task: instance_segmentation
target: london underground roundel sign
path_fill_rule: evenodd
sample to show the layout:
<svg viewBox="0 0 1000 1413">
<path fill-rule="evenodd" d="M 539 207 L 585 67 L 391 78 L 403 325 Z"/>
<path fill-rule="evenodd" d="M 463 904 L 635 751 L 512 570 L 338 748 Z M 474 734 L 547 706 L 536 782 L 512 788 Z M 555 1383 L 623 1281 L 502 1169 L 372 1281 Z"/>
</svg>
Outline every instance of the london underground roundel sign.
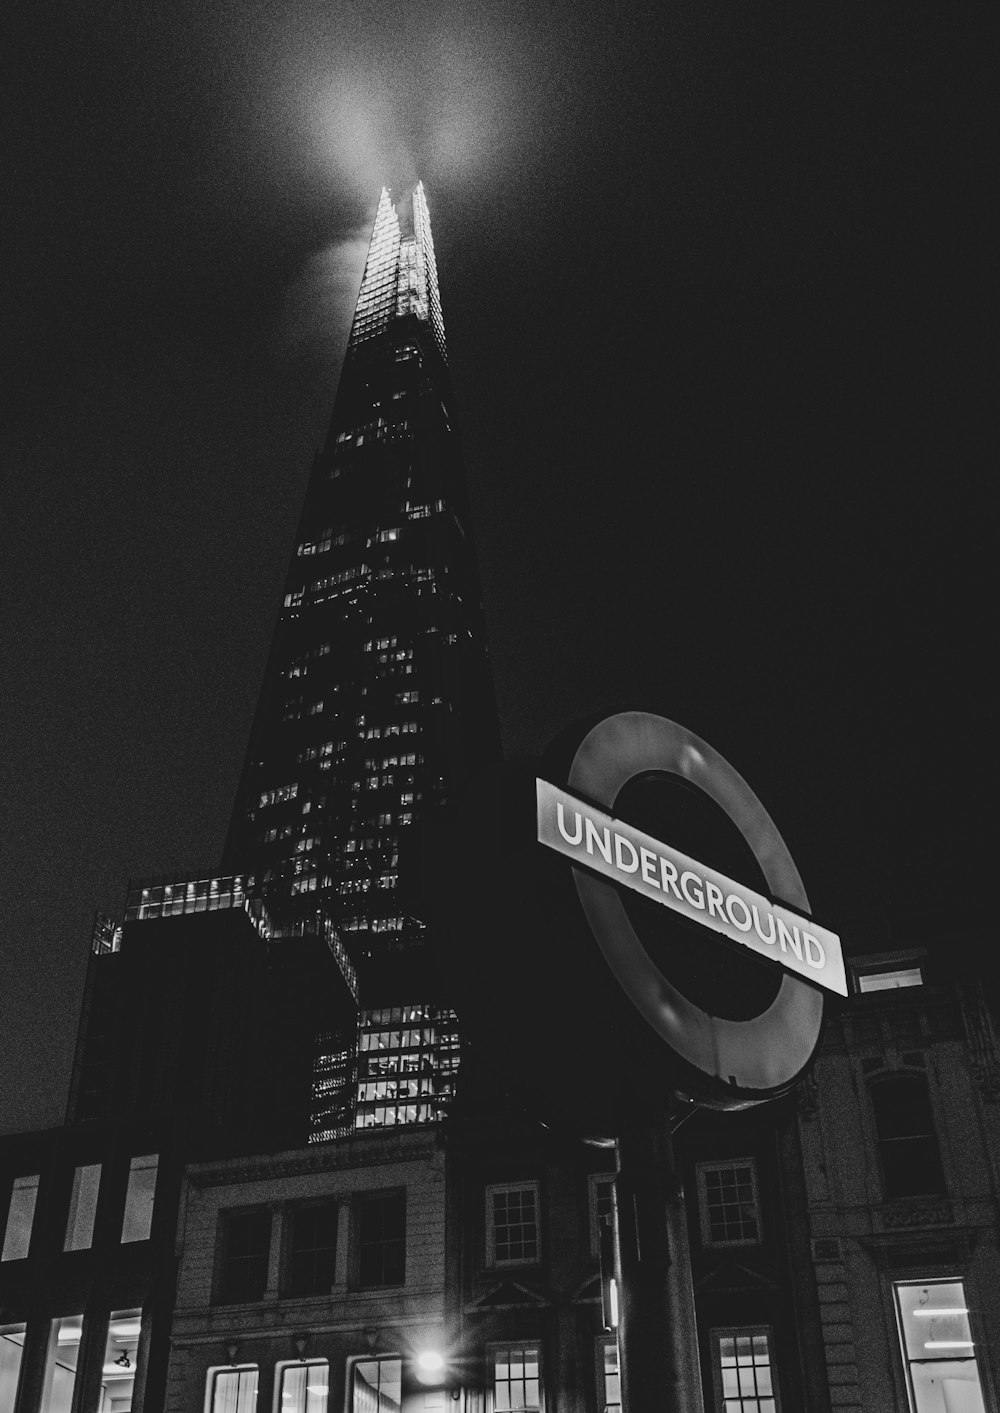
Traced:
<svg viewBox="0 0 1000 1413">
<path fill-rule="evenodd" d="M 808 1062 L 819 1038 L 824 990 L 847 994 L 839 938 L 813 921 L 801 877 L 773 821 L 743 777 L 705 742 L 676 723 L 643 711 L 623 711 L 574 729 L 539 762 L 513 762 L 477 784 L 465 799 L 443 813 L 432 833 L 427 860 L 432 922 L 443 979 L 471 1035 L 499 1067 L 583 1129 L 614 1133 L 638 1114 L 678 1093 L 711 1107 L 740 1108 L 786 1093 Z M 680 849 L 671 823 L 677 790 L 697 793 L 712 819 L 706 862 Z M 634 783 L 664 783 L 668 807 L 658 813 L 655 833 L 640 829 L 627 813 Z M 738 871 L 759 873 L 767 893 L 716 868 L 714 840 L 729 832 L 747 861 Z"/>
</svg>

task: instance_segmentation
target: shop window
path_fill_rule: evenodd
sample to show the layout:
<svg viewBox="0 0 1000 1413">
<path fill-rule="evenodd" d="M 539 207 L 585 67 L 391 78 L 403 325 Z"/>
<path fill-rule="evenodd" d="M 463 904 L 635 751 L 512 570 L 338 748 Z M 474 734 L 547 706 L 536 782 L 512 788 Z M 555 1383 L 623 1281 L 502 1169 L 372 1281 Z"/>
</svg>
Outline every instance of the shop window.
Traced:
<svg viewBox="0 0 1000 1413">
<path fill-rule="evenodd" d="M 697 1176 L 702 1240 L 706 1246 L 714 1247 L 759 1244 L 761 1228 L 754 1159 L 747 1159 L 697 1164 Z"/>
<path fill-rule="evenodd" d="M 589 1234 L 591 1255 L 597 1260 L 600 1256 L 602 1223 L 613 1216 L 614 1206 L 614 1176 L 609 1174 L 591 1174 L 588 1180 Z"/>
<path fill-rule="evenodd" d="M 873 1108 L 885 1198 L 890 1200 L 910 1196 L 943 1194 L 946 1189 L 933 1123 L 926 1077 L 919 1075 L 897 1075 L 872 1082 L 870 1091 Z"/>
<path fill-rule="evenodd" d="M 399 1413 L 401 1405 L 401 1360 L 397 1358 L 359 1359 L 353 1365 L 351 1377 L 351 1413 Z"/>
<path fill-rule="evenodd" d="M 286 1365 L 280 1369 L 280 1413 L 327 1413 L 329 1398 L 329 1364 L 325 1359 L 311 1362 Z"/>
<path fill-rule="evenodd" d="M 7 1215 L 1 1259 L 5 1261 L 26 1259 L 29 1250 L 40 1175 L 14 1177 Z"/>
<path fill-rule="evenodd" d="M 92 1243 L 101 1176 L 101 1164 L 79 1166 L 75 1169 L 68 1217 L 64 1251 L 74 1251 L 90 1248 Z"/>
<path fill-rule="evenodd" d="M 490 1347 L 491 1369 L 492 1413 L 505 1413 L 509 1410 L 539 1410 L 541 1406 L 540 1350 L 537 1344 L 519 1344 Z"/>
<path fill-rule="evenodd" d="M 223 1303 L 247 1303 L 262 1299 L 267 1286 L 271 1230 L 271 1211 L 259 1210 L 228 1213 L 223 1220 L 223 1247 L 218 1299 Z"/>
<path fill-rule="evenodd" d="M 602 1338 L 598 1343 L 598 1406 L 602 1413 L 621 1413 L 622 1404 L 619 1356 L 617 1338 Z"/>
<path fill-rule="evenodd" d="M 745 1327 L 736 1329 L 711 1331 L 715 1403 L 716 1413 L 780 1413 L 780 1404 L 773 1376 L 772 1333 L 766 1327 Z"/>
<path fill-rule="evenodd" d="M 338 1208 L 334 1202 L 304 1204 L 293 1209 L 291 1216 L 291 1237 L 289 1261 L 289 1289 L 291 1294 L 302 1295 L 328 1294 L 335 1280 L 335 1269 Z"/>
<path fill-rule="evenodd" d="M 903 1358 L 905 1366 L 910 1413 L 985 1413 L 980 1376 L 963 1283 L 959 1279 L 929 1283 L 899 1282 L 894 1287 Z"/>
<path fill-rule="evenodd" d="M 486 1192 L 486 1214 L 487 1264 L 492 1266 L 530 1264 L 538 1261 L 540 1252 L 538 1213 L 538 1186 L 534 1182 L 509 1186 L 490 1185 Z"/>
<path fill-rule="evenodd" d="M 137 1372 L 139 1338 L 141 1330 L 141 1309 L 114 1311 L 110 1317 L 102 1373 L 102 1386 L 103 1398 L 100 1406 L 102 1413 L 131 1413 L 135 1380 Z"/>
<path fill-rule="evenodd" d="M 158 1166 L 158 1158 L 156 1154 L 131 1157 L 130 1168 L 126 1196 L 121 1239 L 123 1243 L 148 1240 L 150 1236 Z"/>
<path fill-rule="evenodd" d="M 405 1278 L 405 1192 L 369 1196 L 361 1199 L 359 1207 L 359 1283 L 362 1287 L 401 1284 Z"/>
<path fill-rule="evenodd" d="M 22 1357 L 25 1334 L 25 1323 L 18 1324 L 0 1324 L 0 1409 L 9 1410 L 14 1408 Z"/>
<path fill-rule="evenodd" d="M 258 1369 L 255 1364 L 236 1368 L 209 1370 L 209 1384 L 208 1413 L 257 1413 Z"/>
<path fill-rule="evenodd" d="M 70 1413 L 76 1377 L 82 1332 L 82 1316 L 77 1315 L 55 1321 L 50 1340 L 44 1377 L 39 1413 Z"/>
</svg>

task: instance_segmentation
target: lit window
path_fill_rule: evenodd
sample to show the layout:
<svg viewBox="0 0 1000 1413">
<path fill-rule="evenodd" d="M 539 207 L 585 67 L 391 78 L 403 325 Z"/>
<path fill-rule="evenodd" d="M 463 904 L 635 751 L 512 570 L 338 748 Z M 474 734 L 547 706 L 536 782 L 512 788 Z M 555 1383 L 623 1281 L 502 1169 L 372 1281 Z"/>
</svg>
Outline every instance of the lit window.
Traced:
<svg viewBox="0 0 1000 1413">
<path fill-rule="evenodd" d="M 5 1261 L 25 1259 L 28 1255 L 40 1177 L 36 1175 L 22 1176 L 14 1178 L 8 1211 L 1 1259 Z"/>
<path fill-rule="evenodd" d="M 123 1243 L 148 1240 L 150 1236 L 158 1166 L 158 1155 L 144 1155 L 131 1158 L 121 1238 Z"/>
<path fill-rule="evenodd" d="M 81 1344 L 83 1319 L 82 1314 L 55 1320 L 56 1338 L 49 1343 L 43 1386 L 44 1391 L 38 1413 L 62 1413 L 71 1408 Z"/>
<path fill-rule="evenodd" d="M 24 1323 L 18 1324 L 0 1324 L 0 1409 L 14 1409 L 26 1328 Z"/>
<path fill-rule="evenodd" d="M 780 1413 L 780 1405 L 772 1374 L 772 1337 L 769 1329 L 761 1327 L 712 1332 L 713 1370 L 717 1413 Z"/>
<path fill-rule="evenodd" d="M 925 1076 L 905 1074 L 884 1078 L 872 1083 L 870 1090 L 873 1108 L 885 1197 L 890 1200 L 909 1196 L 943 1194 L 945 1187 L 937 1141 L 933 1125 L 927 1082 Z"/>
<path fill-rule="evenodd" d="M 92 1244 L 101 1175 L 101 1164 L 78 1166 L 75 1170 L 68 1217 L 64 1251 L 74 1251 L 89 1248 Z"/>
<path fill-rule="evenodd" d="M 602 1222 L 613 1215 L 614 1205 L 614 1176 L 609 1174 L 591 1174 L 588 1180 L 590 1245 L 592 1257 L 599 1258 L 601 1242 L 600 1235 Z"/>
<path fill-rule="evenodd" d="M 706 1246 L 756 1245 L 760 1240 L 760 1219 L 754 1162 L 750 1158 L 722 1163 L 698 1163 L 697 1172 L 702 1238 Z"/>
<path fill-rule="evenodd" d="M 366 1287 L 403 1284 L 405 1277 L 405 1248 L 406 1202 L 404 1191 L 363 1197 L 359 1205 L 359 1285 Z"/>
<path fill-rule="evenodd" d="M 235 1212 L 225 1215 L 223 1226 L 223 1248 L 219 1298 L 222 1303 L 247 1303 L 262 1299 L 267 1286 L 271 1229 L 271 1213 L 265 1209 L 246 1212 Z"/>
<path fill-rule="evenodd" d="M 110 1319 L 103 1363 L 102 1388 L 107 1401 L 100 1406 L 112 1413 L 129 1413 L 133 1405 L 134 1385 L 137 1373 L 139 1339 L 141 1330 L 141 1309 L 112 1312 Z"/>
<path fill-rule="evenodd" d="M 303 1204 L 292 1211 L 292 1230 L 289 1269 L 289 1292 L 298 1295 L 317 1295 L 329 1293 L 335 1278 L 335 1267 L 338 1208 L 334 1202 Z"/>
<path fill-rule="evenodd" d="M 859 992 L 864 993 L 908 987 L 919 987 L 924 983 L 920 966 L 911 966 L 857 973 L 857 988 Z"/>
<path fill-rule="evenodd" d="M 209 1413 L 257 1413 L 258 1369 L 256 1365 L 224 1369 L 210 1370 L 208 1375 L 210 1392 Z"/>
<path fill-rule="evenodd" d="M 327 1360 L 287 1365 L 281 1369 L 280 1392 L 280 1413 L 327 1413 L 329 1394 L 329 1365 Z"/>
<path fill-rule="evenodd" d="M 539 1410 L 541 1406 L 540 1352 L 538 1345 L 519 1344 L 491 1348 L 492 1380 L 492 1413 L 503 1413 L 507 1410 Z"/>
<path fill-rule="evenodd" d="M 603 1338 L 598 1341 L 598 1363 L 599 1385 L 598 1389 L 599 1407 L 603 1413 L 620 1413 L 622 1402 L 618 1344 L 616 1338 Z"/>
<path fill-rule="evenodd" d="M 535 1263 L 539 1258 L 538 1189 L 536 1182 L 512 1186 L 491 1186 L 486 1191 L 487 1265 L 509 1265 Z"/>
<path fill-rule="evenodd" d="M 401 1405 L 401 1362 L 399 1358 L 359 1359 L 353 1366 L 351 1386 L 351 1413 L 399 1413 Z"/>
<path fill-rule="evenodd" d="M 939 1413 L 943 1410 L 959 1410 L 963 1413 L 985 1413 L 980 1378 L 963 1284 L 959 1279 L 934 1283 L 900 1282 L 894 1286 L 911 1413 Z"/>
</svg>

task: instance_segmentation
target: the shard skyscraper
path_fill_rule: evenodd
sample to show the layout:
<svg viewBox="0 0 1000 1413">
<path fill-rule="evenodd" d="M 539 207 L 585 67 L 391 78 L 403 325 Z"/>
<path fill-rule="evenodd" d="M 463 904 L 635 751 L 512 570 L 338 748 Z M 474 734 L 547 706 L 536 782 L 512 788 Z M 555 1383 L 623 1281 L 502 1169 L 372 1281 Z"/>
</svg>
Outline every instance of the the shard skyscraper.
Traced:
<svg viewBox="0 0 1000 1413">
<path fill-rule="evenodd" d="M 325 911 L 357 971 L 363 1022 L 354 1050 L 341 1033 L 318 1038 L 314 1086 L 314 1137 L 325 1137 L 348 1122 L 373 1125 L 434 1118 L 440 1106 L 427 1102 L 455 1063 L 456 1037 L 437 1001 L 425 943 L 419 883 L 419 819 L 497 753 L 497 729 L 461 454 L 456 428 L 430 221 L 422 184 L 412 194 L 412 228 L 405 229 L 386 189 L 381 196 L 326 444 L 313 468 L 225 851 L 224 870 L 254 875 L 269 913 L 291 930 Z M 350 1073 L 357 1073 L 358 1113 L 348 1120 L 338 1095 Z"/>
</svg>

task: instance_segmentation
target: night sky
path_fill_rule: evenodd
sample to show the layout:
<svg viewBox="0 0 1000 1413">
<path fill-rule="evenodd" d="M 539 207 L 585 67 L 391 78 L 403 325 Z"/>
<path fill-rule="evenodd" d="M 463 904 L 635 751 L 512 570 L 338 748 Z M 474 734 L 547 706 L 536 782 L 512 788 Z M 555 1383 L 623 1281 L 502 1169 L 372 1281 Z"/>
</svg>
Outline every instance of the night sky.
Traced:
<svg viewBox="0 0 1000 1413">
<path fill-rule="evenodd" d="M 218 862 L 312 454 L 325 432 L 381 184 L 402 195 L 419 175 L 428 190 L 506 752 L 535 753 L 567 722 L 605 706 L 642 705 L 704 736 L 748 778 L 782 829 L 820 918 L 872 951 L 988 933 L 987 801 L 992 802 L 993 633 L 986 630 L 993 514 L 985 483 L 995 457 L 987 412 L 986 98 L 993 80 L 986 4 L 677 0 L 580 6 L 565 0 L 351 4 L 305 0 L 21 0 L 6 13 L 3 345 L 2 661 L 3 813 L 0 1125 L 30 1127 L 60 1122 L 93 911 L 120 911 L 127 878 Z"/>
</svg>

